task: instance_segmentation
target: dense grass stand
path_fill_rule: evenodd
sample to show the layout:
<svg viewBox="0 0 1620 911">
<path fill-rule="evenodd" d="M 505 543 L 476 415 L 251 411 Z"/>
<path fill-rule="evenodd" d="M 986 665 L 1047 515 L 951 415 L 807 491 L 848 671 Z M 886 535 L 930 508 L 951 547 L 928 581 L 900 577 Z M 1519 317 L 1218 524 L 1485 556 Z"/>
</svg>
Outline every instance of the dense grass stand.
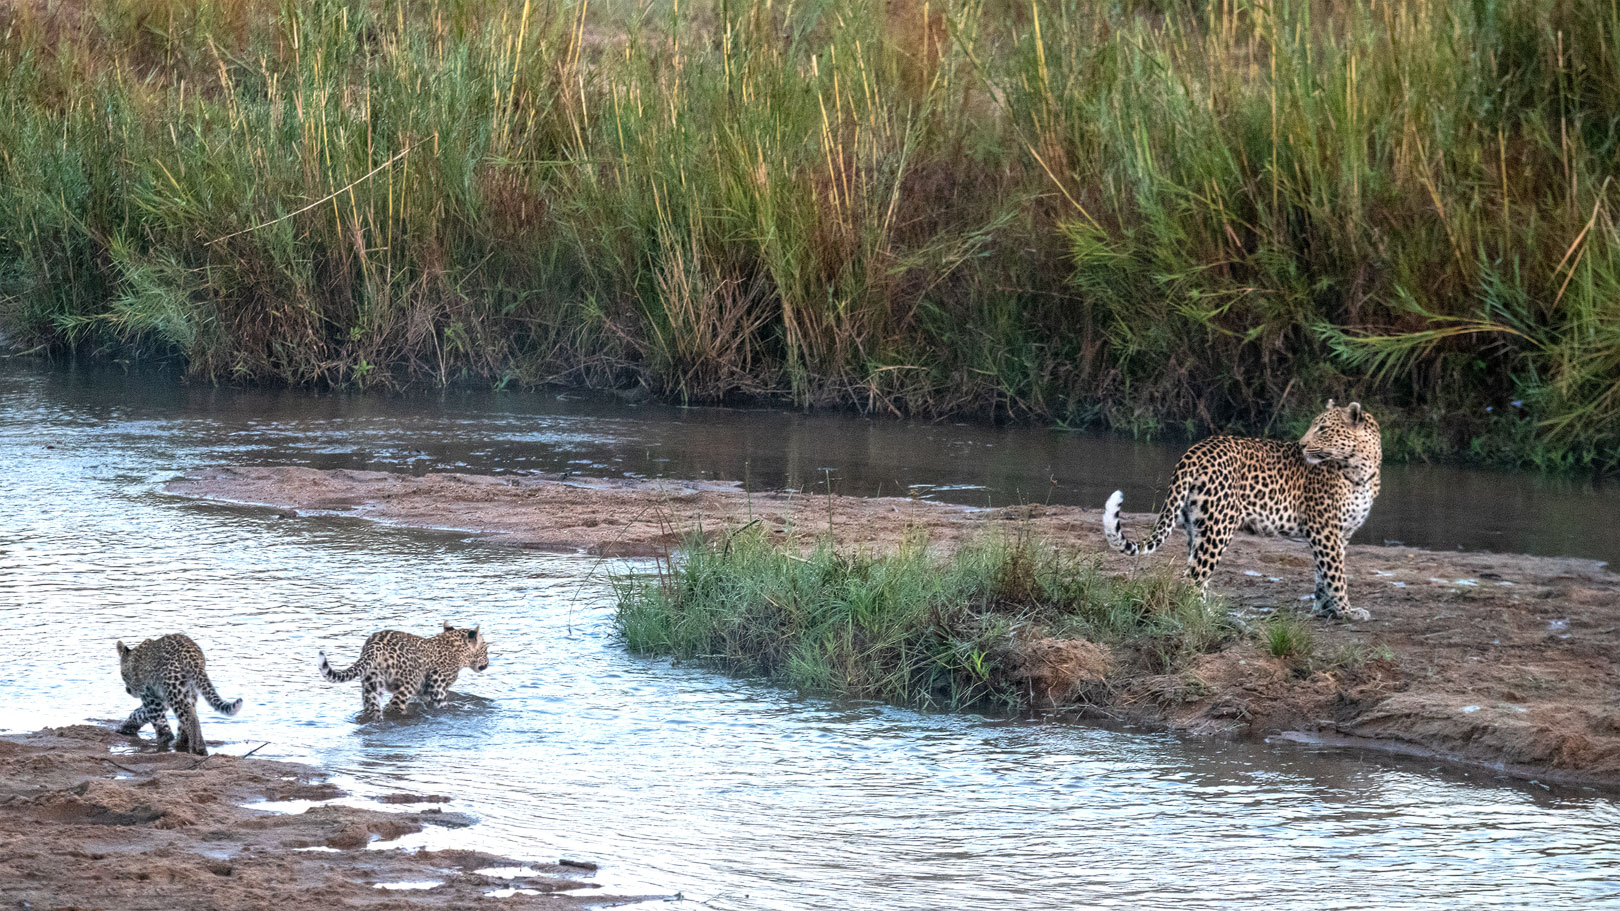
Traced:
<svg viewBox="0 0 1620 911">
<path fill-rule="evenodd" d="M 1600 0 L 1017 3 L 996 0 L 681 4 L 287 0 L 49 0 L 0 8 L 0 327 L 22 347 L 178 358 L 203 378 L 369 386 L 424 382 L 636 384 L 685 401 L 756 399 L 891 412 L 1115 426 L 1140 433 L 1221 428 L 1290 434 L 1330 395 L 1378 403 L 1391 455 L 1614 469 L 1620 452 L 1620 254 L 1611 183 L 1620 151 L 1620 11 Z"/>
</svg>

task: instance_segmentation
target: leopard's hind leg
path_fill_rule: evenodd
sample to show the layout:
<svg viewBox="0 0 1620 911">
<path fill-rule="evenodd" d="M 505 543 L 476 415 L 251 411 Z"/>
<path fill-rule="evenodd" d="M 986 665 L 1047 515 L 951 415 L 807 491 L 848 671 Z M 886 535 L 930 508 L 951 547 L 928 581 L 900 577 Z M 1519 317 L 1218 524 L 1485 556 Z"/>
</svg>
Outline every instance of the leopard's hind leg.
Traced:
<svg viewBox="0 0 1620 911">
<path fill-rule="evenodd" d="M 1177 517 L 1185 532 L 1187 540 L 1189 572 L 1191 574 L 1196 566 L 1198 549 L 1204 526 L 1206 521 L 1203 514 L 1203 498 L 1200 491 L 1192 490 L 1189 494 Z"/>
<path fill-rule="evenodd" d="M 381 697 L 384 690 L 383 680 L 380 673 L 368 672 L 361 677 L 361 688 L 363 705 L 362 718 L 370 718 L 381 717 Z"/>
<path fill-rule="evenodd" d="M 1188 578 L 1207 595 L 1209 580 L 1235 534 L 1237 523 L 1230 518 L 1211 515 L 1204 509 L 1205 497 L 1190 499 L 1184 514 L 1184 523 L 1189 537 L 1189 557 Z"/>
<path fill-rule="evenodd" d="M 173 748 L 178 752 L 188 752 L 200 756 L 207 756 L 207 748 L 201 731 L 195 703 L 196 696 L 194 691 L 178 693 L 173 705 L 179 733 Z"/>
<path fill-rule="evenodd" d="M 392 698 L 385 709 L 385 713 L 407 714 L 410 700 L 416 696 L 420 682 L 408 679 L 399 682 L 398 687 L 394 690 Z"/>
<path fill-rule="evenodd" d="M 177 733 L 171 748 L 176 752 L 190 752 L 192 748 L 192 739 L 190 727 L 187 721 L 187 715 L 176 709 Z M 194 707 L 189 716 L 195 721 L 195 712 Z"/>
</svg>

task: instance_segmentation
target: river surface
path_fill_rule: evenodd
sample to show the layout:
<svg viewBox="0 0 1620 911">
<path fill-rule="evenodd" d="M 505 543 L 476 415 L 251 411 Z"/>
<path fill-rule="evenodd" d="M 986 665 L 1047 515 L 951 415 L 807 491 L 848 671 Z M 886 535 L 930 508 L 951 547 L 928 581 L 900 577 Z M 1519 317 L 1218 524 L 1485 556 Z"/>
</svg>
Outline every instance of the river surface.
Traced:
<svg viewBox="0 0 1620 911">
<path fill-rule="evenodd" d="M 113 645 L 184 629 L 205 648 L 217 688 L 246 705 L 235 719 L 203 711 L 204 732 L 225 751 L 317 762 L 362 796 L 403 790 L 444 795 L 482 821 L 472 829 L 413 837 L 545 861 L 562 856 L 598 861 L 606 886 L 703 900 L 715 909 L 1434 908 L 1620 906 L 1620 803 L 1597 792 L 1541 788 L 1294 745 L 1236 744 L 1060 723 L 941 714 L 819 699 L 625 652 L 613 631 L 609 574 L 643 566 L 492 546 L 458 535 L 401 530 L 340 518 L 277 518 L 266 510 L 191 503 L 162 493 L 160 484 L 192 468 L 222 464 L 292 464 L 409 470 L 575 470 L 585 473 L 744 478 L 759 486 L 832 484 L 839 493 L 910 492 L 960 502 L 1098 502 L 1117 485 L 1146 510 L 1176 451 L 1081 435 L 618 404 L 581 396 L 466 394 L 408 399 L 216 390 L 106 372 L 51 369 L 0 361 L 0 619 L 0 731 L 123 716 L 135 706 L 120 685 Z M 1367 531 L 1416 544 L 1614 557 L 1618 498 L 1611 489 L 1440 469 L 1394 470 Z M 320 647 L 346 665 L 369 632 L 388 627 L 431 633 L 443 619 L 482 624 L 491 642 L 487 673 L 464 672 L 450 704 L 430 716 L 357 725 L 358 686 L 324 684 L 314 664 Z"/>
</svg>

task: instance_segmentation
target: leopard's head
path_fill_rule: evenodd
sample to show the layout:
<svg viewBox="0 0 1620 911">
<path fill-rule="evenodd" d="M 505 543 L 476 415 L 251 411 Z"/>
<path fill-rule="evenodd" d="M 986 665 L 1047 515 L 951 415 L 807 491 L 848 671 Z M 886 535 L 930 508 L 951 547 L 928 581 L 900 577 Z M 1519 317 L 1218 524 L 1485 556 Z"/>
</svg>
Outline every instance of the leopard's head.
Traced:
<svg viewBox="0 0 1620 911">
<path fill-rule="evenodd" d="M 446 620 L 444 626 L 445 632 L 455 634 L 461 653 L 461 666 L 470 668 L 480 673 L 488 669 L 487 640 L 481 635 L 479 624 L 469 629 L 456 628 Z"/>
<path fill-rule="evenodd" d="M 116 643 L 116 647 L 120 661 L 120 669 L 127 693 L 132 696 L 137 696 L 138 694 L 134 685 L 134 670 L 132 666 L 133 649 L 126 646 L 121 640 Z"/>
<path fill-rule="evenodd" d="M 1311 465 L 1327 464 L 1341 467 L 1353 475 L 1364 475 L 1377 469 L 1381 461 L 1381 441 L 1378 423 L 1356 402 L 1338 408 L 1330 398 L 1326 409 L 1316 417 L 1300 441 L 1301 451 L 1306 462 Z"/>
</svg>

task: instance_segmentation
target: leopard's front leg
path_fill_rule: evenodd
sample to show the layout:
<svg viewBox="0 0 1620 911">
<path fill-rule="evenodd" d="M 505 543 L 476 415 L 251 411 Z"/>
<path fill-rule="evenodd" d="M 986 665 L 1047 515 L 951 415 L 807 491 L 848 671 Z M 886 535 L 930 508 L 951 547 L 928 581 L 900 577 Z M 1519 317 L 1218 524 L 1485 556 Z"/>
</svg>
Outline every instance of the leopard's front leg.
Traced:
<svg viewBox="0 0 1620 911">
<path fill-rule="evenodd" d="M 444 674 L 436 670 L 431 670 L 425 676 L 422 693 L 419 699 L 419 704 L 426 708 L 435 708 L 443 704 L 447 696 L 449 682 Z"/>
<path fill-rule="evenodd" d="M 148 723 L 156 723 L 156 719 L 163 719 L 163 707 L 161 701 L 147 695 L 143 695 L 142 704 L 133 711 L 122 725 L 117 729 L 120 734 L 129 735 L 137 735 L 142 727 Z"/>
<path fill-rule="evenodd" d="M 1366 610 L 1352 607 L 1348 598 L 1346 570 L 1346 541 L 1340 528 L 1330 527 L 1323 529 L 1309 529 L 1307 535 L 1312 548 L 1316 579 L 1315 607 L 1318 612 L 1330 617 L 1366 621 L 1371 616 Z"/>
</svg>

